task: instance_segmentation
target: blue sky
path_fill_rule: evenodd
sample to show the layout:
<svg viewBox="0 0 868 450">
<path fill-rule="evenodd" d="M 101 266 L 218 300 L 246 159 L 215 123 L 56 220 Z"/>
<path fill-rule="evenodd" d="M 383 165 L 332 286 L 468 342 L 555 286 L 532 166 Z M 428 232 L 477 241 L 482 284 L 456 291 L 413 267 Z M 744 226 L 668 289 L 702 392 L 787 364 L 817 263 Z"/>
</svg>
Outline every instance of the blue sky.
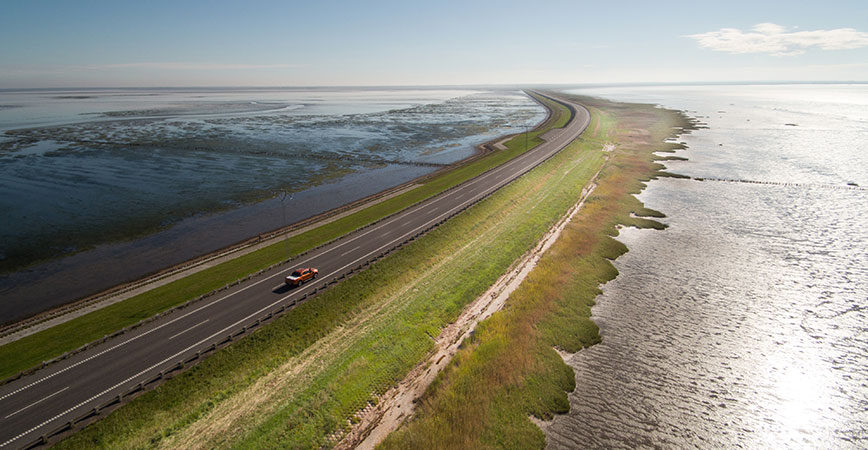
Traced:
<svg viewBox="0 0 868 450">
<path fill-rule="evenodd" d="M 868 1 L 707 2 L 463 1 L 448 2 L 376 1 L 329 1 L 307 2 L 271 1 L 31 1 L 5 1 L 0 21 L 0 88 L 55 87 L 179 86 L 417 85 L 736 81 L 868 81 Z"/>
</svg>

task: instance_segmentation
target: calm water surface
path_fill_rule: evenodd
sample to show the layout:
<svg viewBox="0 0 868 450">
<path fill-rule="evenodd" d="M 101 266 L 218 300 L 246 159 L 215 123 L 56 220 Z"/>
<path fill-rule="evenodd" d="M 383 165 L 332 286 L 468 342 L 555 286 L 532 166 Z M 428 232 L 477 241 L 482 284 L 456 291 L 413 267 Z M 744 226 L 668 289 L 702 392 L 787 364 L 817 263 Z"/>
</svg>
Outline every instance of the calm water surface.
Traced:
<svg viewBox="0 0 868 450">
<path fill-rule="evenodd" d="M 11 321 L 232 244 L 400 184 L 472 155 L 475 145 L 501 135 L 521 131 L 545 118 L 545 110 L 517 89 L 169 89 L 0 91 L 0 300 L 0 323 Z M 283 204 L 274 195 L 284 191 L 290 194 Z"/>
<path fill-rule="evenodd" d="M 567 361 L 576 369 L 578 389 L 570 395 L 571 412 L 556 418 L 546 431 L 550 448 L 868 448 L 868 228 L 868 191 L 847 184 L 868 185 L 868 86 L 715 86 L 577 91 L 620 100 L 650 102 L 688 111 L 711 127 L 680 138 L 691 147 L 680 153 L 691 161 L 666 163 L 672 171 L 698 177 L 781 183 L 763 184 L 663 179 L 652 183 L 640 197 L 650 207 L 667 213 L 667 231 L 624 229 L 619 237 L 631 250 L 615 262 L 621 275 L 604 287 L 593 312 L 604 342 L 574 355 Z"/>
</svg>

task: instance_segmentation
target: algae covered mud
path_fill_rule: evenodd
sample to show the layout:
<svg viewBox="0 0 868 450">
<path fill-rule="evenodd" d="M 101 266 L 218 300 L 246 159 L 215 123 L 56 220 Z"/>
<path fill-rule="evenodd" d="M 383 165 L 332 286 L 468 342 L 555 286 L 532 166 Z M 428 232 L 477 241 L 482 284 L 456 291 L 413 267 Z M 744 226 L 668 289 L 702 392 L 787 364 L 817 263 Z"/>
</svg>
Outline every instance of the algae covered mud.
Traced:
<svg viewBox="0 0 868 450">
<path fill-rule="evenodd" d="M 687 111 L 710 127 L 681 138 L 690 148 L 678 154 L 690 160 L 666 162 L 669 170 L 697 178 L 749 181 L 731 182 L 666 179 L 652 182 L 639 198 L 647 205 L 667 214 L 665 231 L 622 230 L 619 238 L 631 251 L 614 262 L 621 275 L 604 287 L 592 317 L 601 328 L 602 342 L 572 356 L 567 362 L 576 370 L 577 389 L 570 397 L 570 410 L 546 428 L 548 448 L 706 447 L 711 448 L 864 448 L 868 443 L 868 268 L 868 234 L 864 225 L 868 212 L 868 100 L 868 86 L 802 86 L 733 86 L 594 89 L 573 91 L 621 100 L 655 103 Z"/>
<path fill-rule="evenodd" d="M 424 175 L 473 154 L 475 145 L 500 135 L 522 131 L 545 118 L 545 110 L 518 90 L 420 89 L 361 89 L 109 90 L 0 92 L 0 210 L 3 216 L 0 231 L 0 291 L 4 299 L 0 316 L 5 322 L 37 312 L 59 295 L 66 301 L 280 227 Z M 53 285 L 64 284 L 63 292 L 47 292 L 40 288 L 50 276 Z M 101 274 L 76 290 L 76 279 Z"/>
</svg>

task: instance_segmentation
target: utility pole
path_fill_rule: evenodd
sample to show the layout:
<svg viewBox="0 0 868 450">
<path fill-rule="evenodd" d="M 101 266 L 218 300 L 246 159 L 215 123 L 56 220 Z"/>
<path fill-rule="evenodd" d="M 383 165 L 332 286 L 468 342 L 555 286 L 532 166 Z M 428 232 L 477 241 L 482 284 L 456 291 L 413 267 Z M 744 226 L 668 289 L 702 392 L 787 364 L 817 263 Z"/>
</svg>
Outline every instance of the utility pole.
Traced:
<svg viewBox="0 0 868 450">
<path fill-rule="evenodd" d="M 529 151 L 528 150 L 528 140 L 529 126 L 527 125 L 525 125 L 525 138 L 526 136 L 525 143 L 525 152 Z"/>
</svg>

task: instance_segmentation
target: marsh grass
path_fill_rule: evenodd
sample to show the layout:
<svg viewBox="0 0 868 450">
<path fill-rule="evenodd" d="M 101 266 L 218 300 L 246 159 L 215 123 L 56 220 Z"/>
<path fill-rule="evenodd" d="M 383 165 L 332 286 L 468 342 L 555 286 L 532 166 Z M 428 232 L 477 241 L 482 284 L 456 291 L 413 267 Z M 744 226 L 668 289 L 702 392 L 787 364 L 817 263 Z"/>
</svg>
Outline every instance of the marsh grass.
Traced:
<svg viewBox="0 0 868 450">
<path fill-rule="evenodd" d="M 465 306 L 479 296 L 546 232 L 577 199 L 583 188 L 605 159 L 597 143 L 577 141 L 547 162 L 410 245 L 298 307 L 248 337 L 224 349 L 155 390 L 145 394 L 94 425 L 58 444 L 58 448 L 181 446 L 264 448 L 312 448 L 332 445 L 357 412 L 395 384 L 432 350 L 432 337 L 458 316 Z M 268 395 L 253 410 L 210 433 L 200 434 L 190 430 L 211 429 L 224 418 L 225 406 L 250 394 L 265 377 L 276 382 L 268 384 Z M 312 353 L 311 363 L 281 382 L 275 372 Z"/>
<path fill-rule="evenodd" d="M 526 138 L 522 133 L 506 143 L 507 150 L 496 152 L 433 178 L 413 190 L 368 207 L 360 211 L 275 244 L 194 274 L 10 343 L 0 346 L 0 381 L 53 358 L 167 310 L 278 263 L 287 258 L 287 246 L 292 257 L 388 216 L 470 179 L 525 152 Z M 553 114 L 539 131 L 532 132 L 526 137 L 531 149 L 540 143 L 539 135 L 554 127 L 563 126 L 569 118 L 569 111 L 565 106 L 542 97 L 533 95 L 553 109 Z"/>
<path fill-rule="evenodd" d="M 663 141 L 674 134 L 673 126 L 690 126 L 679 113 L 655 108 L 649 105 L 617 104 L 587 97 L 582 103 L 607 112 L 617 123 L 606 137 L 617 144 L 599 178 L 597 187 L 584 206 L 517 290 L 509 298 L 503 310 L 484 321 L 419 402 L 416 416 L 382 443 L 384 449 L 429 448 L 543 448 L 546 437 L 528 416 L 546 420 L 569 409 L 567 393 L 575 389 L 575 375 L 554 349 L 573 352 L 600 342 L 599 328 L 591 319 L 591 309 L 603 283 L 615 278 L 618 272 L 610 262 L 628 250 L 616 239 L 618 225 L 663 228 L 661 223 L 640 216 L 662 217 L 662 213 L 645 208 L 634 196 L 644 188 L 644 182 L 660 175 L 661 165 L 655 162 L 654 150 L 672 150 Z"/>
</svg>

